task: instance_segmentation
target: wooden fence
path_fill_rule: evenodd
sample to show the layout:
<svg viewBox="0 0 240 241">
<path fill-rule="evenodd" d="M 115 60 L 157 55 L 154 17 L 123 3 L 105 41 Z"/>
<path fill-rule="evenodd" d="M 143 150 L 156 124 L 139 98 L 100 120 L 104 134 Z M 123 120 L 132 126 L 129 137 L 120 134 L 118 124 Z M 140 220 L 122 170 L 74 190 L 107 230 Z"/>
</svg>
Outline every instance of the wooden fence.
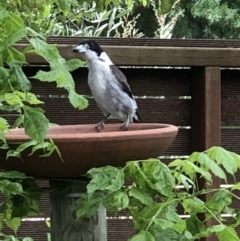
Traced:
<svg viewBox="0 0 240 241">
<path fill-rule="evenodd" d="M 162 156 L 162 160 L 168 162 L 176 157 L 187 156 L 193 151 L 202 151 L 214 145 L 221 145 L 228 150 L 240 153 L 240 144 L 239 140 L 240 130 L 240 70 L 234 69 L 230 71 L 229 67 L 240 67 L 240 41 L 176 40 L 140 39 L 124 39 L 98 38 L 97 40 L 103 47 L 116 65 L 121 66 L 122 70 L 126 75 L 138 103 L 140 114 L 145 122 L 153 122 L 173 124 L 179 127 L 179 132 L 174 142 Z M 40 96 L 45 103 L 43 106 L 50 121 L 61 125 L 95 123 L 103 117 L 92 98 L 87 109 L 82 111 L 75 110 L 69 103 L 65 90 L 57 89 L 53 83 L 43 83 L 32 79 L 32 91 Z M 126 241 L 134 231 L 131 221 L 123 211 L 118 217 L 108 212 L 108 241 Z M 44 220 L 29 220 L 25 220 L 17 233 L 19 237 L 30 236 L 36 241 L 46 241 L 49 230 Z M 62 56 L 67 59 L 79 57 L 72 52 L 72 48 L 81 40 L 78 38 L 48 38 L 49 43 L 57 43 Z M 87 85 L 87 69 L 81 68 L 72 73 L 75 81 L 78 94 L 90 95 L 90 91 Z M 23 68 L 27 76 L 32 76 L 40 69 L 47 69 L 45 61 L 41 58 L 30 54 L 27 59 L 31 66 Z M 45 194 L 41 200 L 41 215 L 35 218 L 50 218 L 49 197 Z M 5 117 L 5 113 L 0 113 L 12 123 L 16 116 L 14 113 Z M 16 48 L 21 49 L 27 45 L 26 41 L 20 41 Z M 240 208 L 240 203 L 235 200 L 232 205 L 236 208 Z M 48 180 L 40 180 L 41 185 L 48 185 Z M 228 180 L 230 184 L 234 182 L 233 178 L 229 175 Z M 215 178 L 214 185 L 220 186 L 219 180 Z M 169 68 L 174 67 L 189 67 L 187 68 Z M 6 228 L 7 234 L 12 232 Z M 168 68 L 154 68 L 164 66 Z M 240 172 L 237 177 L 240 181 Z M 179 209 L 179 215 L 183 210 Z"/>
</svg>

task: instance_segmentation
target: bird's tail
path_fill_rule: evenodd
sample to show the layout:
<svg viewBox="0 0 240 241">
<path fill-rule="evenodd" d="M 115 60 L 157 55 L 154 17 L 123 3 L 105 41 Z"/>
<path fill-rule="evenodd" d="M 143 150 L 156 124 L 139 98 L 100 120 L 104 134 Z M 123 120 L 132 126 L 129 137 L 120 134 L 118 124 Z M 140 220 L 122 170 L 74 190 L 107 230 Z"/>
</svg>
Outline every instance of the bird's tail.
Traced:
<svg viewBox="0 0 240 241">
<path fill-rule="evenodd" d="M 133 118 L 133 122 L 136 123 L 142 123 L 143 122 L 141 117 L 138 112 L 136 112 Z"/>
</svg>

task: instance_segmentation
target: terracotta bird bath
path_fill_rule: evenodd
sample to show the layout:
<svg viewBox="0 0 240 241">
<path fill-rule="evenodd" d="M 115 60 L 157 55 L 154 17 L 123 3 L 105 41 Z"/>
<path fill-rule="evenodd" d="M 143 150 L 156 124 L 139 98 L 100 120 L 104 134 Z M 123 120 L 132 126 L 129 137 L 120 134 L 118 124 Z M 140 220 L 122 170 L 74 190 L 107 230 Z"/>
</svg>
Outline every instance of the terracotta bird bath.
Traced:
<svg viewBox="0 0 240 241">
<path fill-rule="evenodd" d="M 96 132 L 95 125 L 68 125 L 64 126 L 50 127 L 46 140 L 53 139 L 62 154 L 63 162 L 55 152 L 49 157 L 39 157 L 43 152 L 37 152 L 29 157 L 30 149 L 26 149 L 22 154 L 22 159 L 11 157 L 6 160 L 6 150 L 0 150 L 0 169 L 9 170 L 17 170 L 31 176 L 49 178 L 53 177 L 66 178 L 74 178 L 79 177 L 84 174 L 93 167 L 98 167 L 107 165 L 122 166 L 128 161 L 133 160 L 143 160 L 152 157 L 157 157 L 165 151 L 173 141 L 177 134 L 178 128 L 173 125 L 145 123 L 143 124 L 130 124 L 128 131 L 119 131 L 119 124 L 109 124 L 105 125 L 105 129 L 100 132 Z M 22 143 L 30 139 L 24 133 L 24 129 L 15 129 L 6 135 L 7 140 L 13 147 L 17 147 L 16 143 Z"/>
</svg>

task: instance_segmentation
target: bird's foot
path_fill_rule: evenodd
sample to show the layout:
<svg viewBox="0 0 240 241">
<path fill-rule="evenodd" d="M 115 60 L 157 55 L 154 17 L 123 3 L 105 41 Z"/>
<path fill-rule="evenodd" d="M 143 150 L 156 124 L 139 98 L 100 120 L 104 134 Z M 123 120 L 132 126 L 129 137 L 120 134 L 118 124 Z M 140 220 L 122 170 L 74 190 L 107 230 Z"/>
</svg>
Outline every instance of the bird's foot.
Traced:
<svg viewBox="0 0 240 241">
<path fill-rule="evenodd" d="M 125 131 L 129 130 L 128 129 L 128 124 L 124 122 L 121 126 L 120 129 L 120 130 Z"/>
<path fill-rule="evenodd" d="M 95 127 L 95 128 L 99 133 L 101 129 L 104 129 L 104 121 L 101 121 L 98 123 L 97 124 Z"/>
</svg>

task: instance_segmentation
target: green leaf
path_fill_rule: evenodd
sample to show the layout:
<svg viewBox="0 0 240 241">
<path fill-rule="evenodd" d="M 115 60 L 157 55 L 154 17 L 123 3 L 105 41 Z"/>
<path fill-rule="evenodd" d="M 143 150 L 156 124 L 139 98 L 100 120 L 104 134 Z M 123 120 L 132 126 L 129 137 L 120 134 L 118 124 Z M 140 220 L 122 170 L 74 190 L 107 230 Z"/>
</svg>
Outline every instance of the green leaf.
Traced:
<svg viewBox="0 0 240 241">
<path fill-rule="evenodd" d="M 16 14 L 9 11 L 8 14 L 8 15 L 4 20 L 4 25 L 5 29 L 7 29 L 9 35 L 16 32 L 21 29 L 24 28 L 24 23 L 23 19 Z"/>
<path fill-rule="evenodd" d="M 21 90 L 25 92 L 30 90 L 31 88 L 31 84 L 30 82 L 23 71 L 22 72 L 22 68 L 19 65 L 19 64 L 14 61 L 10 62 L 9 64 L 13 74 L 20 85 L 21 89 Z"/>
<path fill-rule="evenodd" d="M 232 192 L 234 190 L 240 190 L 240 182 L 239 182 L 235 184 L 231 187 Z"/>
<path fill-rule="evenodd" d="M 182 165 L 184 161 L 180 159 L 175 159 L 177 160 L 171 161 L 168 165 L 168 167 L 174 167 L 177 166 L 175 167 L 181 166 L 182 166 Z"/>
<path fill-rule="evenodd" d="M 70 60 L 69 60 L 65 63 L 67 67 L 68 71 L 72 71 L 78 69 L 79 67 L 83 67 L 85 64 L 86 63 L 78 59 L 72 59 Z"/>
<path fill-rule="evenodd" d="M 26 106 L 24 106 L 24 125 L 26 134 L 29 135 L 32 139 L 36 140 L 41 143 L 42 142 L 43 142 L 47 134 L 49 121 L 45 116 L 41 108 L 34 108 Z"/>
<path fill-rule="evenodd" d="M 29 237 L 25 237 L 25 239 L 24 237 L 22 241 L 35 241 L 33 239 Z"/>
<path fill-rule="evenodd" d="M 88 100 L 86 99 L 82 96 L 78 94 L 73 90 L 71 89 L 69 93 L 69 100 L 72 105 L 76 108 L 80 110 L 83 109 L 87 108 L 88 104 Z"/>
<path fill-rule="evenodd" d="M 141 0 L 143 6 L 146 7 L 147 3 L 147 0 Z"/>
<path fill-rule="evenodd" d="M 44 58 L 49 62 L 56 61 L 60 57 L 59 54 L 57 47 L 53 45 L 51 45 L 42 40 L 38 38 L 32 38 L 29 40 L 32 45 L 34 48 L 36 53 L 40 55 Z"/>
<path fill-rule="evenodd" d="M 194 160 L 199 162 L 201 164 L 201 168 L 202 168 L 207 171 L 210 169 L 213 173 L 213 174 L 226 181 L 227 181 L 226 175 L 224 171 L 222 169 L 216 162 L 209 158 L 207 154 L 205 153 L 199 153 L 195 152 L 187 159 L 191 160 L 194 156 Z"/>
<path fill-rule="evenodd" d="M 103 200 L 103 204 L 107 210 L 112 212 L 116 212 L 128 207 L 129 203 L 129 200 L 128 195 L 124 192 L 120 191 L 116 191 L 106 196 Z"/>
<path fill-rule="evenodd" d="M 102 197 L 98 195 L 95 195 L 95 194 L 89 199 L 88 195 L 84 194 L 80 196 L 80 197 L 76 202 L 77 206 L 76 210 L 76 214 L 77 218 L 83 218 L 81 217 L 89 218 L 95 214 L 100 205 L 102 201 Z"/>
<path fill-rule="evenodd" d="M 173 229 L 179 233 L 180 234 L 182 234 L 186 229 L 186 221 L 184 220 L 180 220 L 172 226 L 172 230 Z"/>
<path fill-rule="evenodd" d="M 163 163 L 157 159 L 148 159 L 142 163 L 143 167 L 143 171 L 146 176 L 150 179 L 159 192 L 163 195 L 167 196 L 171 196 L 172 194 L 172 190 L 175 184 L 175 180 L 172 174 L 170 169 Z M 151 186 L 152 188 L 154 187 L 152 186 Z"/>
<path fill-rule="evenodd" d="M 222 164 L 224 168 L 225 168 L 227 172 L 233 175 L 237 172 L 238 168 L 237 164 L 233 156 L 232 156 L 230 152 L 226 151 L 224 148 L 220 147 L 213 147 L 206 151 L 206 152 L 208 155 L 212 160 L 217 162 L 217 164 Z"/>
<path fill-rule="evenodd" d="M 147 207 L 146 207 L 140 212 L 139 213 L 139 219 L 141 220 L 139 229 L 147 229 L 145 228 L 150 227 L 153 225 L 154 229 L 162 229 L 160 230 L 166 229 L 173 226 L 173 225 L 181 220 L 177 213 L 176 212 L 176 202 L 174 205 L 174 203 L 167 205 L 163 203 L 157 203 Z"/>
<path fill-rule="evenodd" d="M 0 180 L 0 192 L 2 192 L 6 197 L 10 197 L 12 195 L 22 194 L 23 192 L 22 185 L 17 182 L 13 182 L 6 179 L 2 180 Z"/>
<path fill-rule="evenodd" d="M 15 105 L 13 105 L 9 106 L 11 105 L 0 106 L 0 110 L 5 111 L 13 112 L 14 111 L 19 111 L 21 108 L 21 106 L 17 104 Z"/>
<path fill-rule="evenodd" d="M 240 155 L 236 154 L 237 153 L 231 152 L 229 150 L 229 152 L 234 159 L 237 164 L 238 168 L 240 168 Z"/>
<path fill-rule="evenodd" d="M 7 171 L 5 172 L 0 172 L 0 179 L 25 179 L 30 178 L 28 177 L 23 173 L 16 171 Z"/>
<path fill-rule="evenodd" d="M 0 213 L 0 229 L 1 231 L 3 227 L 4 215 L 3 213 Z M 0 235 L 1 237 L 1 232 Z"/>
<path fill-rule="evenodd" d="M 64 12 L 67 12 L 65 11 L 69 10 L 69 6 L 67 1 L 65 0 L 57 0 L 57 3 L 60 9 Z"/>
<path fill-rule="evenodd" d="M 222 211 L 225 208 L 229 206 L 232 202 L 232 196 L 230 192 L 228 190 L 224 189 L 218 189 L 220 190 L 216 191 L 212 197 L 208 199 L 205 205 L 214 215 L 219 215 Z M 206 216 L 207 220 L 208 219 L 212 217 L 212 214 L 211 213 L 207 213 Z"/>
<path fill-rule="evenodd" d="M 233 227 L 229 226 L 225 227 L 222 231 L 216 233 L 217 237 L 218 237 L 219 241 L 239 241 L 239 238 L 236 232 Z"/>
<path fill-rule="evenodd" d="M 25 101 L 32 105 L 35 105 L 45 103 L 41 101 L 40 101 L 35 94 L 29 92 L 25 93 L 18 91 L 14 92 L 24 101 Z"/>
<path fill-rule="evenodd" d="M 135 235 L 130 239 L 127 240 L 129 241 L 155 241 L 155 238 L 154 237 L 150 232 L 146 231 L 141 231 L 141 232 Z"/>
<path fill-rule="evenodd" d="M 20 159 L 21 155 L 21 151 L 22 152 L 29 147 L 37 144 L 37 141 L 35 140 L 31 140 L 27 142 L 25 142 L 19 145 L 16 149 L 10 150 L 7 152 L 7 159 L 12 156 L 13 157 L 19 157 Z"/>
<path fill-rule="evenodd" d="M 13 202 L 11 218 L 18 218 L 18 217 L 22 218 L 28 215 L 30 211 L 31 207 L 31 200 L 25 196 L 20 195 L 16 195 L 11 198 L 12 204 Z"/>
<path fill-rule="evenodd" d="M 21 182 L 25 195 L 16 195 L 11 198 L 12 204 L 13 202 L 12 208 L 12 212 L 11 217 L 24 217 L 32 213 L 37 214 L 39 213 L 39 199 L 42 192 L 41 188 L 39 187 L 33 179 L 25 179 L 25 180 Z"/>
<path fill-rule="evenodd" d="M 14 60 L 19 62 L 20 63 L 26 63 L 26 60 L 25 55 L 20 52 L 15 48 L 11 46 L 7 47 L 3 53 L 3 58 L 5 63 L 9 64 Z"/>
<path fill-rule="evenodd" d="M 124 10 L 122 11 L 116 15 L 115 19 L 120 18 L 126 15 L 130 12 L 128 8 L 127 10 Z"/>
<path fill-rule="evenodd" d="M 8 144 L 6 143 L 6 137 L 5 137 L 5 133 L 2 130 L 0 130 L 0 141 L 2 141 L 4 144 Z M 1 142 L 0 143 L 1 143 Z"/>
<path fill-rule="evenodd" d="M 170 228 L 164 230 L 154 229 L 152 232 L 152 233 L 154 236 L 156 240 L 157 241 L 187 241 L 183 235 L 179 235 L 177 232 Z"/>
<path fill-rule="evenodd" d="M 135 187 L 131 187 L 129 191 L 129 196 L 132 196 L 137 199 L 142 203 L 148 206 L 152 205 L 153 203 L 152 197 L 147 193 L 143 190 L 139 188 Z"/>
<path fill-rule="evenodd" d="M 16 233 L 21 223 L 21 219 L 19 218 L 11 218 L 13 219 L 8 219 L 5 221 L 8 227 L 14 231 Z"/>
<path fill-rule="evenodd" d="M 38 150 L 41 149 L 45 149 L 49 146 L 49 142 L 44 142 L 40 143 L 36 145 L 35 144 L 32 148 L 32 151 L 29 155 L 29 156 L 33 154 Z"/>
<path fill-rule="evenodd" d="M 138 161 L 130 161 L 126 163 L 125 172 L 126 178 L 132 180 L 136 183 L 136 185 L 141 187 L 143 190 L 151 195 L 156 195 L 159 191 L 157 187 L 155 186 L 156 180 L 153 176 L 153 172 L 157 165 L 159 165 L 159 160 L 154 159 L 153 163 L 149 160 L 147 160 L 149 165 L 147 169 L 145 166 L 145 173 L 143 170 Z"/>
<path fill-rule="evenodd" d="M 182 183 L 186 189 L 188 191 L 190 187 L 190 185 L 194 186 L 195 185 L 193 181 L 189 178 L 186 176 L 182 174 L 179 175 L 179 176 Z"/>
<path fill-rule="evenodd" d="M 5 131 L 3 130 L 8 130 L 9 125 L 6 119 L 5 119 L 1 117 L 0 118 L 0 130 Z"/>
<path fill-rule="evenodd" d="M 15 121 L 13 125 L 13 128 L 19 127 L 22 123 L 23 125 L 24 116 L 22 115 L 18 117 Z"/>
<path fill-rule="evenodd" d="M 91 194 L 98 190 L 108 190 L 112 192 L 118 191 L 123 186 L 124 180 L 124 173 L 122 170 L 115 167 L 109 166 L 104 166 L 106 167 L 94 168 L 90 169 L 87 173 L 92 179 L 87 186 L 87 190 L 88 194 Z"/>
<path fill-rule="evenodd" d="M 205 237 L 210 237 L 212 235 L 217 233 L 218 232 L 223 231 L 221 230 L 225 229 L 226 225 L 220 224 L 218 225 L 214 225 L 208 228 L 204 231 L 199 233 L 194 236 L 193 240 L 198 240 Z"/>
<path fill-rule="evenodd" d="M 199 213 L 203 211 L 204 211 L 204 202 L 198 198 L 196 197 L 192 198 L 187 198 L 183 200 L 182 204 L 186 213 L 194 214 Z"/>
<path fill-rule="evenodd" d="M 18 104 L 22 105 L 22 101 L 20 97 L 15 93 L 7 93 L 3 96 L 5 97 L 5 101 L 10 105 L 15 105 L 13 106 L 18 105 L 20 105 Z"/>
<path fill-rule="evenodd" d="M 60 77 L 61 73 L 59 70 L 55 70 L 45 71 L 39 70 L 35 76 L 31 77 L 32 78 L 38 79 L 44 82 L 53 82 L 55 81 Z"/>
<path fill-rule="evenodd" d="M 26 36 L 27 32 L 28 31 L 24 28 L 22 28 L 20 29 L 15 32 L 14 32 L 10 35 L 1 43 L 0 47 L 0 51 L 1 51 L 7 47 L 12 45 L 23 38 L 24 37 Z"/>
<path fill-rule="evenodd" d="M 1 9 L 0 12 L 0 19 L 3 19 L 8 16 L 9 12 L 5 9 Z"/>
<path fill-rule="evenodd" d="M 54 151 L 56 151 L 61 160 L 64 162 L 64 159 L 63 161 L 61 153 L 57 145 L 56 146 L 52 140 L 51 138 L 50 142 L 44 142 L 44 146 L 46 153 L 39 156 L 42 157 L 48 157 L 52 155 Z M 32 151 L 30 155 L 31 155 L 38 149 L 39 149 L 40 146 L 37 146 L 39 147 L 35 148 L 33 147 Z M 39 144 L 41 145 L 43 143 Z"/>
<path fill-rule="evenodd" d="M 231 222 L 231 226 L 234 228 L 235 228 L 240 225 L 240 212 L 238 211 L 233 217 L 233 218 Z"/>
<path fill-rule="evenodd" d="M 167 14 L 171 9 L 176 0 L 161 0 L 161 14 Z"/>
<path fill-rule="evenodd" d="M 191 217 L 186 219 L 187 229 L 192 235 L 193 236 L 200 233 L 204 232 L 206 229 L 206 228 L 203 222 L 200 221 L 197 216 L 193 214 L 192 216 L 191 214 Z"/>
<path fill-rule="evenodd" d="M 191 179 L 194 179 L 195 175 L 196 177 L 196 173 L 202 174 L 200 175 L 207 180 L 207 181 L 212 182 L 212 178 L 210 173 L 206 171 L 204 171 L 204 170 L 193 163 L 187 160 L 185 160 L 183 165 L 183 169 L 182 170 L 188 175 L 189 175 Z"/>
</svg>

